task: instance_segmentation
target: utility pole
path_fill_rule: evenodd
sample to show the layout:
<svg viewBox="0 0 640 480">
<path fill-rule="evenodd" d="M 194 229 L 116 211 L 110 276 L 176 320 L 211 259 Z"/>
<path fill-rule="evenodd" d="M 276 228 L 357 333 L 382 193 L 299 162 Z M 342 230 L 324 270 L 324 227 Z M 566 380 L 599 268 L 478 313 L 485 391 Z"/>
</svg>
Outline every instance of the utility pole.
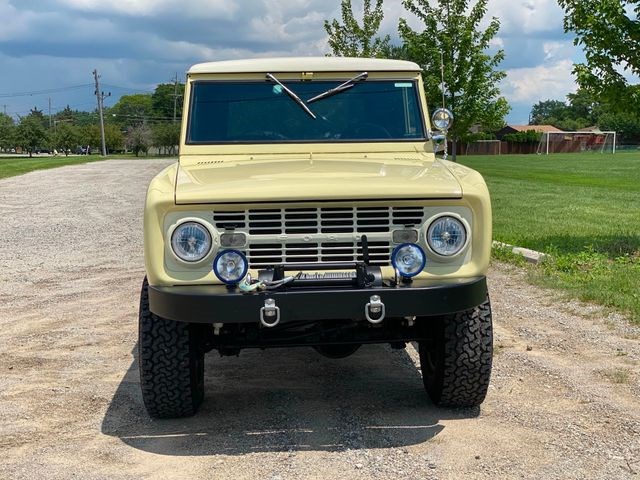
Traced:
<svg viewBox="0 0 640 480">
<path fill-rule="evenodd" d="M 173 96 L 174 98 L 173 117 L 173 123 L 176 123 L 177 111 L 177 100 L 179 96 L 178 93 L 178 76 L 176 71 L 174 79 L 174 92 Z"/>
<path fill-rule="evenodd" d="M 51 105 L 51 97 L 49 97 L 48 100 L 48 105 L 49 123 L 49 128 L 53 127 L 52 126 L 52 122 Z"/>
<path fill-rule="evenodd" d="M 3 104 L 3 109 L 5 116 L 7 113 L 7 106 L 8 106 L 7 104 Z"/>
<path fill-rule="evenodd" d="M 106 158 L 106 146 L 104 124 L 103 110 L 104 106 L 104 98 L 108 97 L 112 94 L 110 92 L 106 94 L 100 90 L 99 83 L 99 79 L 100 77 L 96 69 L 92 72 L 95 80 L 95 94 L 97 98 L 97 102 L 98 106 L 100 123 L 102 150 L 102 156 Z"/>
</svg>

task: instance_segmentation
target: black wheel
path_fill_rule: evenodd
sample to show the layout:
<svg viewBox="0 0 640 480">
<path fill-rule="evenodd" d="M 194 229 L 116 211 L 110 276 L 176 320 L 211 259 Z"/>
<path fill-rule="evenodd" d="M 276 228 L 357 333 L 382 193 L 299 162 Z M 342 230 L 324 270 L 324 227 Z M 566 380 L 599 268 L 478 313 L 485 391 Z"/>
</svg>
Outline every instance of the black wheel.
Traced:
<svg viewBox="0 0 640 480">
<path fill-rule="evenodd" d="M 204 397 L 204 351 L 201 347 L 202 342 L 201 327 L 197 325 L 167 320 L 149 312 L 148 285 L 146 277 L 143 282 L 140 300 L 138 357 L 142 395 L 145 407 L 150 416 L 157 418 L 176 418 L 190 416 L 195 414 Z"/>
<path fill-rule="evenodd" d="M 493 348 L 492 319 L 490 303 L 488 298 L 484 303 L 475 308 L 455 314 L 433 319 L 426 320 L 431 334 L 429 340 L 419 342 L 420 359 L 424 385 L 426 390 L 433 402 L 440 406 L 451 407 L 471 407 L 480 405 L 485 399 L 490 380 Z"/>
</svg>

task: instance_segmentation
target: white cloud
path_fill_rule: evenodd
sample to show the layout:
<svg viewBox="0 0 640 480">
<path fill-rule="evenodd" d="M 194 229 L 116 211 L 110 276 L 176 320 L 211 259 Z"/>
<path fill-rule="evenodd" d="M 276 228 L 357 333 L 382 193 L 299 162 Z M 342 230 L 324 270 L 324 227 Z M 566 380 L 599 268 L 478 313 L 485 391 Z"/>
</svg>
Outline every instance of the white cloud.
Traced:
<svg viewBox="0 0 640 480">
<path fill-rule="evenodd" d="M 488 7 L 488 17 L 494 16 L 500 19 L 501 23 L 501 34 L 519 36 L 537 34 L 544 32 L 551 32 L 556 34 L 563 31 L 563 21 L 564 13 L 555 0 L 527 0 L 523 1 L 505 0 L 489 0 Z"/>
<path fill-rule="evenodd" d="M 504 49 L 505 45 L 505 41 L 502 37 L 496 36 L 490 42 L 490 46 L 493 48 L 500 49 Z"/>
<path fill-rule="evenodd" d="M 106 2 L 102 0 L 60 0 L 61 4 L 76 10 L 117 13 L 129 16 L 155 16 L 166 13 L 174 13 L 184 17 L 200 17 L 213 18 L 217 17 L 230 18 L 240 8 L 240 3 L 228 0 L 183 0 L 179 2 L 172 0 L 120 0 L 113 2 Z"/>
<path fill-rule="evenodd" d="M 567 94 L 576 91 L 575 79 L 572 73 L 573 61 L 569 59 L 564 59 L 552 64 L 527 68 L 515 69 L 507 71 L 507 77 L 503 83 L 503 93 L 509 101 L 516 103 L 525 103 L 531 105 L 539 101 L 548 99 L 565 100 Z"/>
<path fill-rule="evenodd" d="M 542 47 L 545 55 L 545 62 L 551 62 L 572 57 L 576 50 L 574 45 L 572 41 L 547 41 L 549 42 L 544 42 Z"/>
</svg>

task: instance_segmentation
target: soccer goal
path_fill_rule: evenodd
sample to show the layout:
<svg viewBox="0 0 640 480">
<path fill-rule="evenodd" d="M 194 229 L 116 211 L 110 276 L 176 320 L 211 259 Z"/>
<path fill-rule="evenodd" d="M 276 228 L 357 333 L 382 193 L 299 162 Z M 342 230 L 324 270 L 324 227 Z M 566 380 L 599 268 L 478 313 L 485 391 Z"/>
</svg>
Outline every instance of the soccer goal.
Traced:
<svg viewBox="0 0 640 480">
<path fill-rule="evenodd" d="M 466 143 L 466 155 L 501 155 L 501 140 L 478 140 L 471 143 Z"/>
<path fill-rule="evenodd" d="M 610 131 L 605 132 L 547 132 L 543 133 L 537 149 L 537 154 L 568 153 L 580 153 L 584 152 L 607 153 L 616 153 L 616 145 L 617 137 L 616 132 Z"/>
</svg>

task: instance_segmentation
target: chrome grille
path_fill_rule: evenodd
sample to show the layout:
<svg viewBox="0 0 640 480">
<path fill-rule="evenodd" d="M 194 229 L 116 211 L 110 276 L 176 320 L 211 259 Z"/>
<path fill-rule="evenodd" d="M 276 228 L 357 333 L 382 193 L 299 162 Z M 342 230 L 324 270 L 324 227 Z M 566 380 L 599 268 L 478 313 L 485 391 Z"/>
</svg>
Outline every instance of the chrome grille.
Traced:
<svg viewBox="0 0 640 480">
<path fill-rule="evenodd" d="M 251 267 L 256 268 L 282 263 L 310 263 L 363 261 L 362 246 L 359 240 L 362 234 L 366 234 L 368 239 L 370 261 L 372 265 L 389 265 L 392 246 L 391 233 L 394 229 L 406 227 L 419 227 L 424 221 L 425 212 L 423 207 L 332 207 L 310 208 L 256 209 L 241 211 L 214 211 L 214 222 L 218 230 L 234 230 L 247 233 L 248 243 L 245 249 Z"/>
</svg>

